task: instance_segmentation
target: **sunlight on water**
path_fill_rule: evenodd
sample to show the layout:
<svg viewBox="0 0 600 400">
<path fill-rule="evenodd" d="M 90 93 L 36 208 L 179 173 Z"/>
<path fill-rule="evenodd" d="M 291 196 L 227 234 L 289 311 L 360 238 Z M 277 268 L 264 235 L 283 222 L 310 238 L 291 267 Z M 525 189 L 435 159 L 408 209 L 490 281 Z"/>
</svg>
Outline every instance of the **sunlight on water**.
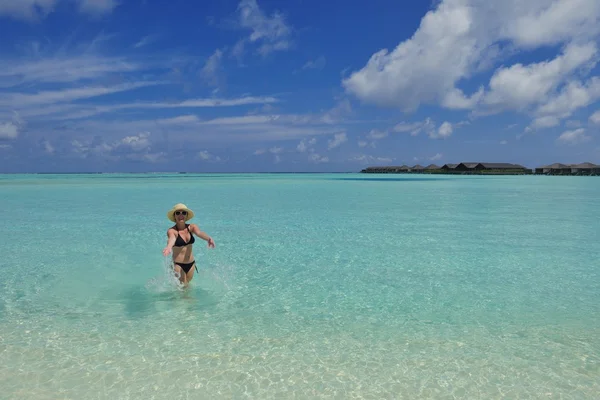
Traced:
<svg viewBox="0 0 600 400">
<path fill-rule="evenodd" d="M 595 178 L 509 177 L 364 178 L 359 174 L 313 175 L 294 176 L 229 175 L 219 176 L 158 176 L 148 180 L 142 176 L 11 177 L 0 184 L 0 219 L 7 221 L 20 214 L 19 228 L 33 248 L 27 252 L 14 240 L 0 241 L 0 398 L 46 399 L 259 398 L 483 399 L 522 398 L 595 399 L 600 391 L 600 284 L 600 208 L 596 207 L 600 189 Z M 161 255 L 170 221 L 164 219 L 165 210 L 181 200 L 196 211 L 195 222 L 215 239 L 217 248 L 209 249 L 201 239 L 193 247 L 198 269 L 189 287 L 183 289 L 173 271 L 171 258 Z M 14 237 L 14 224 L 0 225 L 2 237 Z M 182 182 L 186 184 L 184 199 L 180 197 Z"/>
</svg>

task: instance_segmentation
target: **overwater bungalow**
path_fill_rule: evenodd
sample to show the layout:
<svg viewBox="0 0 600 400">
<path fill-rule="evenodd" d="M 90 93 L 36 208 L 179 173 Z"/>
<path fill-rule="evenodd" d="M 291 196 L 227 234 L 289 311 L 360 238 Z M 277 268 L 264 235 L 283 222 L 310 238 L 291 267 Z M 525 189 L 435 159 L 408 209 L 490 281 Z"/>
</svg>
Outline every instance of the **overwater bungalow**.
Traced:
<svg viewBox="0 0 600 400">
<path fill-rule="evenodd" d="M 580 175 L 600 175 L 600 165 L 597 165 L 589 162 L 585 162 L 583 163 L 571 165 L 571 174 Z"/>
<path fill-rule="evenodd" d="M 431 173 L 456 174 L 513 175 L 539 174 L 550 175 L 589 175 L 600 176 L 600 166 L 589 162 L 585 162 L 577 164 L 568 164 L 556 163 L 536 168 L 532 170 L 521 165 L 512 163 L 463 162 L 456 164 L 446 164 L 439 166 L 432 164 L 425 167 L 418 164 L 412 167 L 404 165 L 399 167 L 391 166 L 369 167 L 360 171 L 364 173 Z"/>
<path fill-rule="evenodd" d="M 541 167 L 535 168 L 535 174 L 554 175 L 600 175 L 600 166 L 589 162 L 583 162 L 585 163 L 573 164 L 569 164 L 555 163 Z"/>
<path fill-rule="evenodd" d="M 431 164 L 426 167 L 419 164 L 412 167 L 408 167 L 404 165 L 401 167 L 369 167 L 360 171 L 366 173 L 440 173 L 463 174 L 528 174 L 533 171 L 517 164 L 506 163 L 462 162 L 457 164 L 445 164 L 442 166 Z"/>
<path fill-rule="evenodd" d="M 458 164 L 445 164 L 440 168 L 443 170 L 449 172 L 454 170 Z"/>
<path fill-rule="evenodd" d="M 531 170 L 519 164 L 505 163 L 468 162 L 462 162 L 458 164 L 446 164 L 441 167 L 441 169 L 449 173 L 458 173 L 463 174 L 467 173 L 506 174 L 528 174 L 532 172 Z"/>
</svg>

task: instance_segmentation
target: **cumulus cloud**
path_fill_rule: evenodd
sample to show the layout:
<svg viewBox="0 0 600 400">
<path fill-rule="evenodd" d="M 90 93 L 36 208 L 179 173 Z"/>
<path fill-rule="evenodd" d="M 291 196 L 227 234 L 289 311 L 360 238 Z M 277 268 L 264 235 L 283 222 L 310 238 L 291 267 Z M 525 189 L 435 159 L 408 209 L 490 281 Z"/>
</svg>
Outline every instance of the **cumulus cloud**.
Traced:
<svg viewBox="0 0 600 400">
<path fill-rule="evenodd" d="M 436 123 L 429 117 L 425 119 L 425 120 L 411 123 L 401 122 L 396 125 L 392 128 L 393 131 L 403 133 L 408 133 L 412 136 L 416 136 L 423 132 L 432 139 L 441 139 L 450 137 L 454 131 L 454 126 L 452 123 L 446 121 L 436 128 Z M 455 125 L 465 125 L 462 122 Z"/>
<path fill-rule="evenodd" d="M 550 61 L 546 61 L 524 65 L 520 63 L 504 68 L 498 69 L 492 77 L 489 84 L 490 88 L 484 99 L 485 106 L 490 107 L 497 111 L 514 110 L 519 111 L 528 110 L 530 106 L 538 104 L 548 97 L 565 79 L 573 74 L 577 69 L 590 62 L 597 62 L 597 49 L 595 43 L 587 43 L 583 45 L 575 44 L 569 44 L 561 55 Z"/>
<path fill-rule="evenodd" d="M 575 145 L 587 142 L 591 140 L 591 136 L 585 135 L 585 128 L 578 128 L 580 129 L 571 130 L 563 132 L 558 138 L 557 141 L 562 144 Z"/>
<path fill-rule="evenodd" d="M 420 132 L 424 130 L 426 131 L 430 131 L 434 129 L 434 125 L 433 121 L 428 117 L 425 121 L 421 122 L 417 122 L 411 123 L 401 122 L 396 125 L 393 129 L 394 131 L 403 133 L 405 132 L 410 133 L 411 136 L 417 136 Z"/>
<path fill-rule="evenodd" d="M 429 135 L 435 138 L 446 138 L 452 135 L 453 131 L 453 125 L 448 122 L 443 122 L 438 129 L 437 134 L 433 135 Z"/>
<path fill-rule="evenodd" d="M 121 141 L 117 143 L 117 146 L 123 146 L 128 148 L 134 151 L 142 151 L 148 149 L 150 146 L 149 135 L 151 134 L 148 132 L 144 132 L 137 135 L 130 136 L 124 137 Z"/>
<path fill-rule="evenodd" d="M 18 127 L 15 123 L 11 122 L 6 122 L 4 123 L 0 123 L 0 139 L 14 139 L 18 137 L 19 131 Z"/>
<path fill-rule="evenodd" d="M 345 132 L 341 132 L 343 133 L 335 133 L 333 139 L 328 140 L 328 149 L 330 150 L 332 149 L 340 146 L 347 141 L 347 136 Z"/>
<path fill-rule="evenodd" d="M 591 122 L 594 124 L 600 124 L 600 110 L 598 110 L 589 117 L 590 122 Z"/>
<path fill-rule="evenodd" d="M 307 150 L 311 151 L 311 146 L 313 146 L 316 144 L 317 140 L 316 138 L 313 138 L 309 139 L 302 139 L 296 148 L 298 152 L 306 152 Z"/>
<path fill-rule="evenodd" d="M 554 116 L 545 116 L 543 117 L 539 117 L 533 120 L 532 122 L 526 129 L 527 132 L 538 129 L 555 127 L 560 124 L 560 120 Z"/>
<path fill-rule="evenodd" d="M 221 158 L 205 150 L 201 150 L 203 151 L 198 152 L 197 157 L 204 161 L 214 161 L 216 162 L 221 161 Z"/>
<path fill-rule="evenodd" d="M 584 107 L 600 97 L 597 80 L 584 78 L 598 64 L 599 54 L 596 43 L 600 35 L 600 2 L 592 0 L 440 0 L 436 7 L 425 15 L 413 36 L 401 42 L 393 50 L 383 49 L 375 52 L 363 67 L 355 71 L 341 82 L 347 92 L 368 103 L 413 112 L 423 105 L 440 105 L 445 108 L 472 110 L 475 115 L 485 115 L 505 110 L 512 110 L 529 114 L 535 117 L 551 116 L 565 118 L 578 108 Z M 491 68 L 504 58 L 522 51 L 529 51 L 543 46 L 561 46 L 562 50 L 556 58 L 524 64 L 505 65 L 494 71 L 488 85 L 482 85 L 466 93 L 460 85 L 480 72 Z"/>
<path fill-rule="evenodd" d="M 0 139 L 15 139 L 17 138 L 25 123 L 21 117 L 18 112 L 14 112 L 10 121 L 3 122 L 0 119 Z"/>
<path fill-rule="evenodd" d="M 123 137 L 108 141 L 98 134 L 92 138 L 79 138 L 71 140 L 70 145 L 70 149 L 73 154 L 81 158 L 98 157 L 108 160 L 115 161 L 124 160 L 150 162 L 153 163 L 165 161 L 166 153 L 163 151 L 154 151 L 152 147 L 152 143 L 150 139 L 151 132 L 140 132 L 140 133 Z"/>
</svg>

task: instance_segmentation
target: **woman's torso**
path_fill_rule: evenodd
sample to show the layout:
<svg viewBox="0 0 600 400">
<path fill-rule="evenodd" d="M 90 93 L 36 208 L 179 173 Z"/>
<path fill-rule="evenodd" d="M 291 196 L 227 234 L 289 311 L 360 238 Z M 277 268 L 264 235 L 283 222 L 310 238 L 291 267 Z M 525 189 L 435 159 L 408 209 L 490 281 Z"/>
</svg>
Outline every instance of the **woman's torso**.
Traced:
<svg viewBox="0 0 600 400">
<path fill-rule="evenodd" d="M 195 239 L 188 225 L 187 224 L 185 229 L 179 232 L 176 227 L 171 228 L 175 231 L 176 236 L 176 240 L 172 250 L 173 252 L 173 260 L 176 262 L 191 262 L 193 259 L 193 254 L 192 250 Z"/>
</svg>

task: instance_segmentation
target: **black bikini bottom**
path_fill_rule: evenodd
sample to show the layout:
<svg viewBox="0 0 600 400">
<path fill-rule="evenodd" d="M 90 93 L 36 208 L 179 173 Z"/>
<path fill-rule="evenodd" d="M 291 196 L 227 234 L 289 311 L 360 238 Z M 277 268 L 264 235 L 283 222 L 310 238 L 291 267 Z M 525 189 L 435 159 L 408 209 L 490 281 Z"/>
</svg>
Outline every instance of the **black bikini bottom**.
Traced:
<svg viewBox="0 0 600 400">
<path fill-rule="evenodd" d="M 190 263 L 182 263 L 174 262 L 174 264 L 179 265 L 184 271 L 187 274 L 192 267 L 194 265 L 197 272 L 198 270 L 196 265 L 195 267 L 195 260 Z"/>
</svg>

